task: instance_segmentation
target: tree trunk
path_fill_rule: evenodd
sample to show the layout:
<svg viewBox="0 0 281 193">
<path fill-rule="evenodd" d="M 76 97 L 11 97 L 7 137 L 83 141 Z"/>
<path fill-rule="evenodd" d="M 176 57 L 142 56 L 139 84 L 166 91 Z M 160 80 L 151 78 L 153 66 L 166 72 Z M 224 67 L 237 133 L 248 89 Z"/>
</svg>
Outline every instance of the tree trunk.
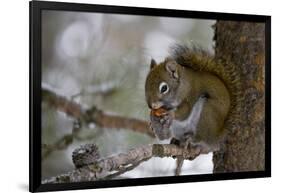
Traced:
<svg viewBox="0 0 281 193">
<path fill-rule="evenodd" d="M 218 21 L 215 25 L 215 42 L 216 40 L 215 55 L 216 58 L 224 61 L 229 61 L 238 66 L 239 70 L 241 71 L 243 90 L 243 97 L 241 119 L 235 128 L 227 128 L 229 132 L 223 147 L 219 152 L 214 153 L 213 162 L 214 160 L 214 172 L 228 172 L 251 171 L 257 171 L 264 170 L 265 166 L 264 162 L 265 158 L 265 95 L 264 91 L 265 85 L 264 77 L 265 73 L 265 24 L 263 23 L 224 21 Z"/>
</svg>

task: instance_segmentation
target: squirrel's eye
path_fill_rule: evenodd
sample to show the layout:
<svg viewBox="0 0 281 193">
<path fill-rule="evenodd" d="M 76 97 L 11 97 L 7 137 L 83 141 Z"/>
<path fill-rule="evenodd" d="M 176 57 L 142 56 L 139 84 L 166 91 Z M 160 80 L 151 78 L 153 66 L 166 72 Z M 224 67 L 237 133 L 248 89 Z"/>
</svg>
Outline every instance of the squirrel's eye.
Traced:
<svg viewBox="0 0 281 193">
<path fill-rule="evenodd" d="M 169 87 L 167 83 L 163 82 L 161 82 L 159 88 L 159 90 L 161 94 L 165 94 L 169 91 Z"/>
</svg>

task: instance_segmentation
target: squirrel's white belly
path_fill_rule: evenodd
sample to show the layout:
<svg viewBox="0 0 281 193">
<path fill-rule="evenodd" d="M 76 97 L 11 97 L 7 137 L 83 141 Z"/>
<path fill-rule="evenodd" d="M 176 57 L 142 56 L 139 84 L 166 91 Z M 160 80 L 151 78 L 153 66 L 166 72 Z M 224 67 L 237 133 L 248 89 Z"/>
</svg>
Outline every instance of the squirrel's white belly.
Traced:
<svg viewBox="0 0 281 193">
<path fill-rule="evenodd" d="M 173 120 L 171 128 L 172 134 L 175 138 L 179 139 L 183 137 L 185 133 L 190 133 L 188 132 L 194 133 L 196 132 L 197 126 L 200 119 L 201 114 L 206 98 L 204 98 L 200 97 L 195 103 L 193 107 L 189 116 L 185 120 L 181 121 L 177 120 Z"/>
</svg>

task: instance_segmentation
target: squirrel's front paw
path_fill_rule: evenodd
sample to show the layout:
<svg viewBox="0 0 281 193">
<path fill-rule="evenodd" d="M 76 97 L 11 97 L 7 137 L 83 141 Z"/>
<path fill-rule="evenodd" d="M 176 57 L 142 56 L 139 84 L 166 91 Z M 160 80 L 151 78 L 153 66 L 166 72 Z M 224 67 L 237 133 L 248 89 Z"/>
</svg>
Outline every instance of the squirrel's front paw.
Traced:
<svg viewBox="0 0 281 193">
<path fill-rule="evenodd" d="M 169 128 L 171 125 L 173 120 L 171 115 L 170 114 L 166 114 L 168 115 L 164 115 L 163 117 L 160 117 L 160 124 L 162 124 L 163 128 Z"/>
<path fill-rule="evenodd" d="M 169 139 L 171 136 L 170 126 L 171 126 L 173 118 L 171 115 L 168 114 L 163 116 L 158 117 L 158 116 L 151 115 L 151 125 L 150 125 L 155 134 L 160 140 Z"/>
</svg>

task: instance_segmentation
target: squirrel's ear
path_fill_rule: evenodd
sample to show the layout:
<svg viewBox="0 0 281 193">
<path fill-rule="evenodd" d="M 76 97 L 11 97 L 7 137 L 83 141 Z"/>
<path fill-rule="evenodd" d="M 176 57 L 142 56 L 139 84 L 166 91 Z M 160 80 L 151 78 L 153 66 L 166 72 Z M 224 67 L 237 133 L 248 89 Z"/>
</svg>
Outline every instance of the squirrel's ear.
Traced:
<svg viewBox="0 0 281 193">
<path fill-rule="evenodd" d="M 174 61 L 168 61 L 170 60 L 166 61 L 165 66 L 166 69 L 172 77 L 177 79 L 179 78 L 178 71 L 178 66 L 177 66 L 178 64 Z"/>
<path fill-rule="evenodd" d="M 151 69 L 153 69 L 157 64 L 155 60 L 153 59 L 151 59 L 150 68 Z"/>
</svg>

